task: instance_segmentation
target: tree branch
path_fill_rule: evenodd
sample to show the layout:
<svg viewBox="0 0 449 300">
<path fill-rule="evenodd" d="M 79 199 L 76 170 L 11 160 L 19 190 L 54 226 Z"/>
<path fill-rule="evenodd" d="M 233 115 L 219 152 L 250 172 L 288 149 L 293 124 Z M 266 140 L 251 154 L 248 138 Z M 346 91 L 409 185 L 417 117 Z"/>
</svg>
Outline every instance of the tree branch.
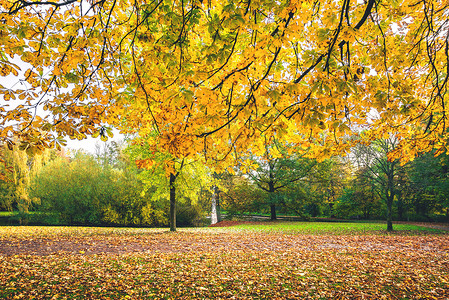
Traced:
<svg viewBox="0 0 449 300">
<path fill-rule="evenodd" d="M 78 1 L 79 0 L 68 0 L 60 3 L 49 1 L 33 1 L 29 2 L 29 1 L 20 0 L 15 2 L 14 2 L 10 9 L 8 13 L 11 15 L 15 14 L 22 9 L 23 9 L 30 6 L 37 5 L 48 5 L 53 6 L 57 8 L 64 6 L 69 5 Z"/>
</svg>

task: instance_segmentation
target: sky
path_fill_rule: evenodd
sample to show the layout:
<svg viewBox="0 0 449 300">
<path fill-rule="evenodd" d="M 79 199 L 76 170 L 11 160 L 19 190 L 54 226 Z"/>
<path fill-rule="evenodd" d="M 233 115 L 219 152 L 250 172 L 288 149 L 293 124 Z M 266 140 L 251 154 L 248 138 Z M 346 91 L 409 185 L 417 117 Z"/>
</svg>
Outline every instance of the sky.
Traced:
<svg viewBox="0 0 449 300">
<path fill-rule="evenodd" d="M 13 63 L 20 67 L 19 76 L 15 76 L 12 74 L 4 77 L 0 77 L 0 85 L 6 88 L 17 88 L 28 89 L 27 85 L 21 82 L 20 80 L 23 76 L 25 70 L 26 70 L 31 66 L 21 61 L 19 57 L 15 57 L 9 61 Z M 83 140 L 72 140 L 68 137 L 64 137 L 67 141 L 67 145 L 65 148 L 71 149 L 78 150 L 82 149 L 93 154 L 95 153 L 96 146 L 98 143 L 102 148 L 105 142 L 101 141 L 100 137 L 96 138 L 93 138 L 89 136 L 89 137 Z M 13 100 L 9 101 L 5 101 L 0 95 L 0 106 L 2 106 L 7 110 L 11 109 L 22 103 L 21 101 L 17 101 Z M 113 141 L 119 141 L 124 139 L 124 136 L 120 134 L 118 130 L 113 130 L 114 137 L 108 139 L 108 142 Z M 43 116 L 47 114 L 47 113 L 43 111 L 41 106 L 37 109 L 37 114 Z"/>
<path fill-rule="evenodd" d="M 90 137 L 89 135 L 86 139 L 80 140 L 70 140 L 67 136 L 66 138 L 67 142 L 67 146 L 65 148 L 77 150 L 83 149 L 84 151 L 92 153 L 90 154 L 95 154 L 96 144 L 100 145 L 102 149 L 104 145 L 104 144 L 113 141 L 119 141 L 124 140 L 124 135 L 120 134 L 118 130 L 114 129 L 113 132 L 114 136 L 111 138 L 109 138 L 107 142 L 101 141 L 100 137 L 94 138 Z"/>
</svg>

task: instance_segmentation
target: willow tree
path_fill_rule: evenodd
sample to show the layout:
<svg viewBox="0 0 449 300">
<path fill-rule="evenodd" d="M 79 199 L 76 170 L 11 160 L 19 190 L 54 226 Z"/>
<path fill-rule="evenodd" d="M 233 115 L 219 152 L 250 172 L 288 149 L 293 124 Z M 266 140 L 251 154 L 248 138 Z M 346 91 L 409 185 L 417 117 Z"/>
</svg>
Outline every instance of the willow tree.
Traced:
<svg viewBox="0 0 449 300">
<path fill-rule="evenodd" d="M 193 0 L 78 1 L 74 0 L 48 1 L 0 0 L 2 19 L 0 26 L 0 70 L 9 83 L 0 86 L 0 92 L 11 105 L 2 107 L 0 140 L 9 144 L 16 135 L 31 148 L 41 148 L 64 143 L 56 138 L 65 135 L 79 140 L 89 135 L 107 137 L 109 124 L 144 140 L 156 132 L 157 138 L 150 141 L 176 158 L 191 157 L 200 154 L 210 163 L 219 163 L 218 171 L 229 164 L 233 153 L 243 152 L 251 145 L 254 155 L 263 155 L 263 136 L 272 136 L 281 142 L 287 141 L 313 156 L 321 158 L 346 150 L 359 138 L 347 139 L 364 127 L 369 129 L 364 139 L 373 140 L 393 131 L 401 143 L 389 157 L 408 159 L 420 151 L 443 151 L 447 144 L 447 98 L 449 37 L 448 2 L 443 0 L 364 1 L 242 0 L 209 1 Z"/>
</svg>

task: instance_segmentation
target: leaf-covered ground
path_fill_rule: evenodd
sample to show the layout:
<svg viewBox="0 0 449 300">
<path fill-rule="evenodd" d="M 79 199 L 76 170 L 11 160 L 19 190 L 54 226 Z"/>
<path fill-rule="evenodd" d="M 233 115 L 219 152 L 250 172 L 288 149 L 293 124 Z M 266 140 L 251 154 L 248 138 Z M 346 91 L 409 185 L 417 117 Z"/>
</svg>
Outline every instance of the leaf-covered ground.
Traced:
<svg viewBox="0 0 449 300">
<path fill-rule="evenodd" d="M 295 226 L 277 228 L 271 225 L 273 231 L 257 229 L 257 225 L 226 228 L 183 229 L 176 233 L 170 233 L 163 229 L 88 228 L 82 227 L 0 227 L 0 298 L 13 299 L 149 299 L 153 298 L 260 299 L 348 298 L 353 299 L 449 299 L 449 238 L 448 234 L 419 233 L 407 231 L 390 235 L 356 230 L 343 233 L 337 229 L 332 233 L 327 231 L 310 233 L 290 229 Z"/>
</svg>

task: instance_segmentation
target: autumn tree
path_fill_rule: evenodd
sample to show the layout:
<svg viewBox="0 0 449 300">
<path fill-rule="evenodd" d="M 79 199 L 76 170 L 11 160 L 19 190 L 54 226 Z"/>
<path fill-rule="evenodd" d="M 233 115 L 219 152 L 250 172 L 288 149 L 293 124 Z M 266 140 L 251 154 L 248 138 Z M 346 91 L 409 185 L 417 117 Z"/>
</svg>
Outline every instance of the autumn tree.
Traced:
<svg viewBox="0 0 449 300">
<path fill-rule="evenodd" d="M 439 0 L 367 1 L 271 1 L 265 0 L 231 1 L 128 1 L 11 1 L 1 0 L 2 23 L 0 29 L 1 75 L 14 84 L 1 83 L 0 94 L 14 105 L 2 107 L 0 139 L 7 144 L 15 135 L 32 148 L 56 146 L 64 143 L 56 138 L 65 134 L 74 139 L 81 139 L 89 135 L 109 136 L 108 125 L 118 126 L 123 131 L 144 137 L 153 132 L 157 133 L 156 141 L 162 149 L 179 158 L 202 153 L 209 163 L 212 159 L 229 165 L 232 151 L 243 152 L 251 145 L 263 143 L 262 135 L 268 135 L 310 149 L 310 153 L 320 158 L 349 149 L 355 139 L 344 139 L 365 124 L 371 125 L 369 139 L 374 140 L 394 127 L 401 141 L 392 155 L 396 158 L 410 158 L 420 151 L 443 149 L 446 145 L 448 61 L 448 33 L 447 2 Z"/>
<path fill-rule="evenodd" d="M 159 151 L 171 157 L 173 162 L 194 159 L 199 155 L 219 172 L 232 165 L 237 155 L 251 149 L 253 155 L 263 156 L 265 137 L 295 146 L 299 155 L 307 151 L 308 155 L 322 159 L 349 149 L 357 142 L 382 138 L 394 129 L 399 143 L 389 155 L 391 162 L 410 159 L 422 151 L 444 152 L 448 138 L 446 109 L 447 105 L 449 22 L 447 17 L 448 3 L 442 0 L 364 1 L 273 1 L 269 0 L 225 1 L 176 0 L 134 1 L 50 1 L 0 0 L 1 23 L 0 28 L 0 75 L 4 78 L 0 90 L 4 103 L 0 112 L 0 142 L 11 145 L 17 137 L 27 149 L 39 151 L 47 147 L 59 147 L 64 144 L 63 135 L 73 139 L 82 139 L 89 135 L 106 138 L 112 134 L 110 126 L 116 126 L 124 133 L 137 136 L 148 145 L 157 145 Z M 173 163 L 163 163 L 174 195 L 178 172 Z M 394 194 L 388 191 L 387 203 L 391 203 Z M 366 127 L 366 134 L 358 136 L 361 127 Z"/>
</svg>

